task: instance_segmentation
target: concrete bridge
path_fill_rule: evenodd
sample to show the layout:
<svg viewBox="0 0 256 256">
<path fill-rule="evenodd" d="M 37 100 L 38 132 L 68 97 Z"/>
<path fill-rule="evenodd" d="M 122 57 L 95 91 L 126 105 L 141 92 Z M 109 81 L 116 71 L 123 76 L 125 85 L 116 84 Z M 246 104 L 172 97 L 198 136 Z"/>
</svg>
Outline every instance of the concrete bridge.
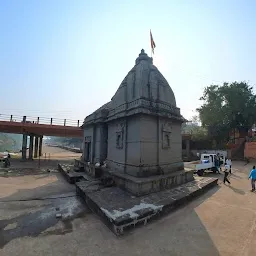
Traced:
<svg viewBox="0 0 256 256">
<path fill-rule="evenodd" d="M 43 136 L 71 137 L 83 138 L 83 131 L 80 126 L 83 122 L 80 120 L 75 120 L 52 118 L 48 118 L 25 116 L 18 116 L 12 115 L 0 114 L 0 132 L 18 134 L 23 134 L 22 153 L 22 159 L 25 160 L 27 159 L 26 155 L 28 139 L 28 136 L 30 136 L 29 143 L 29 154 L 28 159 L 32 160 L 34 156 L 35 158 L 42 155 L 42 146 Z"/>
</svg>

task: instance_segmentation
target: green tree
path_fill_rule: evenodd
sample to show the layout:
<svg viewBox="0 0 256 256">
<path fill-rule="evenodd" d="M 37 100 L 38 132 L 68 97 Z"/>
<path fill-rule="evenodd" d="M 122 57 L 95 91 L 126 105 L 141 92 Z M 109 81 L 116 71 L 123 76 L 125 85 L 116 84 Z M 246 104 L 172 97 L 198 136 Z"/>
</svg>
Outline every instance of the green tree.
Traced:
<svg viewBox="0 0 256 256">
<path fill-rule="evenodd" d="M 243 130 L 247 130 L 254 124 L 256 117 L 256 97 L 251 86 L 250 86 L 245 82 L 233 82 L 232 84 L 224 83 L 222 86 L 214 85 L 209 86 L 204 89 L 203 96 L 199 99 L 204 102 L 201 107 L 197 109 L 203 127 L 206 127 L 210 136 L 215 139 L 217 143 L 226 142 L 228 138 L 228 133 L 233 129 Z"/>
<path fill-rule="evenodd" d="M 200 121 L 198 116 L 193 116 L 191 119 L 191 121 L 183 124 L 182 128 L 182 132 L 184 133 L 191 134 L 192 136 L 192 140 L 198 141 L 199 140 L 205 140 L 207 137 L 207 130 L 203 127 L 200 125 Z"/>
<path fill-rule="evenodd" d="M 22 140 L 22 136 L 18 134 L 14 134 L 0 133 L 0 152 L 7 151 L 5 150 L 12 151 L 19 151 L 21 148 Z"/>
</svg>

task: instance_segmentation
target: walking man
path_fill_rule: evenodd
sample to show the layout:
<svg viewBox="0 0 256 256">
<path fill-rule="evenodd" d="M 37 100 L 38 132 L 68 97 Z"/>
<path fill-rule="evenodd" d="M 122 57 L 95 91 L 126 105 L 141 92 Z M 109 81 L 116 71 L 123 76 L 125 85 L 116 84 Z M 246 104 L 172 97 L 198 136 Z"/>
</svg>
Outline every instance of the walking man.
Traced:
<svg viewBox="0 0 256 256">
<path fill-rule="evenodd" d="M 224 177 L 223 183 L 225 184 L 225 182 L 228 182 L 230 185 L 230 181 L 228 179 L 229 172 L 230 170 L 230 166 L 226 164 L 225 166 Z"/>
<path fill-rule="evenodd" d="M 255 191 L 255 187 L 256 175 L 256 169 L 254 165 L 253 168 L 250 173 L 248 179 L 251 179 L 251 181 L 252 191 L 251 189 L 252 192 Z"/>
<path fill-rule="evenodd" d="M 226 163 L 226 164 L 230 166 L 230 170 L 229 171 L 231 175 L 231 170 L 232 162 L 230 158 L 227 158 Z"/>
</svg>

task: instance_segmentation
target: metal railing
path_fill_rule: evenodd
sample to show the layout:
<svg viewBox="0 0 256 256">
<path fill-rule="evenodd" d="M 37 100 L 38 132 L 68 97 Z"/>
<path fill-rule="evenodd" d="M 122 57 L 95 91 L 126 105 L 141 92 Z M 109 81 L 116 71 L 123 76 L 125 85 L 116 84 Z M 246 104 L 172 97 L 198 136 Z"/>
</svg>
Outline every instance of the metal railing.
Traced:
<svg viewBox="0 0 256 256">
<path fill-rule="evenodd" d="M 82 125 L 83 121 L 79 120 L 64 119 L 56 118 L 37 117 L 27 116 L 10 115 L 4 114 L 0 114 L 0 121 L 13 122 L 25 123 L 34 124 L 54 125 L 64 126 L 79 127 Z"/>
</svg>

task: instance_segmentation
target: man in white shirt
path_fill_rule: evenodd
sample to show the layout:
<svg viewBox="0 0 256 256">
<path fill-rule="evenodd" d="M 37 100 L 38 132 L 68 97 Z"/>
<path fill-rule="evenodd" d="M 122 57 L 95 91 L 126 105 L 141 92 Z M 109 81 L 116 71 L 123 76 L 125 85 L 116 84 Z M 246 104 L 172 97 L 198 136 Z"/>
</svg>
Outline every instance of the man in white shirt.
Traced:
<svg viewBox="0 0 256 256">
<path fill-rule="evenodd" d="M 226 165 L 229 165 L 229 172 L 231 175 L 231 170 L 232 162 L 230 158 L 227 158 L 226 163 Z"/>
<path fill-rule="evenodd" d="M 230 180 L 229 182 L 228 177 L 230 170 L 230 166 L 227 164 L 225 164 L 224 175 L 224 179 L 223 181 L 224 185 L 226 181 L 227 182 L 230 184 Z"/>
</svg>

